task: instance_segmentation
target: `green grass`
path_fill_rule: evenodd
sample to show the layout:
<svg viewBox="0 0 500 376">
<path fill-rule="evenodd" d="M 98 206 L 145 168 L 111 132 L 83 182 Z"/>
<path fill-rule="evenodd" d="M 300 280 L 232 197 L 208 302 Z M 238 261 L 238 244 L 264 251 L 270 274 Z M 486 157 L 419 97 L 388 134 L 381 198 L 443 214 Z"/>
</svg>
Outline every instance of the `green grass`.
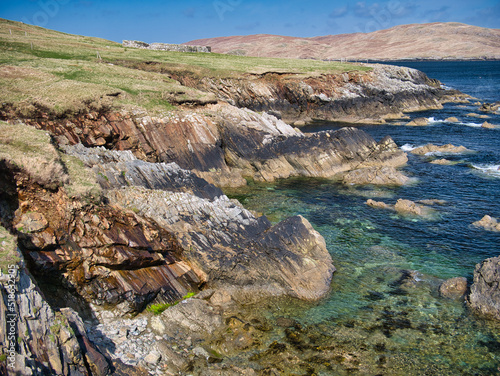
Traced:
<svg viewBox="0 0 500 376">
<path fill-rule="evenodd" d="M 0 160 L 4 160 L 28 174 L 34 181 L 43 186 L 52 189 L 63 186 L 68 194 L 73 197 L 101 197 L 101 189 L 93 172 L 89 171 L 78 158 L 64 154 L 55 148 L 48 132 L 36 129 L 21 123 L 12 124 L 0 121 Z"/>
<path fill-rule="evenodd" d="M 196 293 L 194 292 L 190 292 L 187 294 L 181 299 L 172 303 L 166 303 L 150 304 L 146 309 L 147 311 L 156 315 L 159 315 L 167 309 L 172 306 L 173 306 L 177 305 L 180 301 L 191 298 L 192 297 L 196 295 Z"/>
<path fill-rule="evenodd" d="M 203 77 L 226 78 L 273 72 L 293 74 L 299 76 L 311 76 L 357 70 L 362 71 L 371 69 L 362 66 L 345 63 L 298 59 L 277 59 L 218 54 L 169 52 L 127 48 L 118 43 L 101 39 L 67 34 L 17 22 L 0 19 L 0 103 L 12 103 L 22 116 L 30 116 L 38 106 L 53 112 L 57 117 L 83 111 L 91 102 L 95 108 L 143 108 L 151 112 L 162 113 L 175 110 L 175 103 L 193 102 L 208 103 L 215 100 L 215 95 L 181 85 L 168 75 L 185 75 L 197 80 Z M 153 62 L 147 71 L 138 68 L 146 62 Z M 119 96 L 111 97 L 106 94 L 121 92 Z"/>
</svg>

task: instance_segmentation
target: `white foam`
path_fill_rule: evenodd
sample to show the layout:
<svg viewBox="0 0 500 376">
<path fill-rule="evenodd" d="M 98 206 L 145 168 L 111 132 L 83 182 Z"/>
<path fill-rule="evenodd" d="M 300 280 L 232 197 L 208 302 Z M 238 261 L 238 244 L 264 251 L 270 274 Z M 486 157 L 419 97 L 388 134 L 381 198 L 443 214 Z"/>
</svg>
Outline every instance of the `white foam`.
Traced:
<svg viewBox="0 0 500 376">
<path fill-rule="evenodd" d="M 407 143 L 408 144 L 405 144 L 400 147 L 403 151 L 407 152 L 411 151 L 416 148 L 416 147 L 412 145 Z"/>
<path fill-rule="evenodd" d="M 429 123 L 442 123 L 446 121 L 443 120 L 439 120 L 434 118 L 434 117 L 430 117 L 427 119 Z"/>
<path fill-rule="evenodd" d="M 472 164 L 473 168 L 482 172 L 489 175 L 496 176 L 500 177 L 500 165 L 495 165 L 477 164 Z"/>
<path fill-rule="evenodd" d="M 461 124 L 469 127 L 480 128 L 482 127 L 482 123 L 474 123 L 471 122 L 467 123 L 459 123 Z"/>
</svg>

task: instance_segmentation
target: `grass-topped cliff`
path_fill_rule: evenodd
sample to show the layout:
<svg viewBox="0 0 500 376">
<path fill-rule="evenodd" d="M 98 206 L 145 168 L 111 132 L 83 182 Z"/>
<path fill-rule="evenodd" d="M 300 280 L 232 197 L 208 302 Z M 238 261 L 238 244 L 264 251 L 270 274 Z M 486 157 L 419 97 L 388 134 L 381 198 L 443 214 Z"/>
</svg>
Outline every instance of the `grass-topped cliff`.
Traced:
<svg viewBox="0 0 500 376">
<path fill-rule="evenodd" d="M 170 52 L 125 48 L 118 43 L 101 39 L 67 34 L 0 18 L 0 103 L 14 105 L 19 113 L 27 117 L 41 109 L 60 115 L 78 112 L 84 108 L 139 107 L 149 111 L 159 111 L 172 110 L 175 103 L 191 103 L 202 104 L 216 101 L 213 94 L 186 87 L 169 77 L 169 73 L 186 75 L 195 80 L 205 77 L 223 78 L 230 77 L 242 77 L 248 74 L 260 74 L 272 72 L 311 76 L 349 71 L 362 71 L 370 69 L 356 65 L 307 60 L 246 57 L 224 55 Z M 140 68 L 147 63 L 155 66 L 152 72 L 134 68 Z"/>
</svg>

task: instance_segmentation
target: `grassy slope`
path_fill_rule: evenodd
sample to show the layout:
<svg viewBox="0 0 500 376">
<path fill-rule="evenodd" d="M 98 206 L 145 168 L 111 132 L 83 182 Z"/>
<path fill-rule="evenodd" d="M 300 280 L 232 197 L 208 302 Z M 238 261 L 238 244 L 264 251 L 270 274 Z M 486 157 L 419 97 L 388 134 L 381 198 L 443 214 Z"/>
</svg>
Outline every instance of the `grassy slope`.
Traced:
<svg viewBox="0 0 500 376">
<path fill-rule="evenodd" d="M 213 54 L 167 52 L 125 48 L 121 44 L 101 39 L 67 34 L 21 23 L 0 19 L 0 103 L 12 103 L 27 116 L 34 110 L 33 104 L 45 107 L 57 114 L 76 112 L 88 106 L 101 107 L 105 106 L 138 107 L 154 112 L 170 111 L 174 108 L 169 102 L 187 101 L 191 100 L 201 102 L 213 100 L 213 95 L 180 85 L 177 81 L 170 79 L 168 75 L 127 68 L 113 63 L 124 61 L 131 63 L 149 61 L 161 63 L 164 72 L 184 72 L 194 77 L 237 77 L 250 73 L 261 74 L 267 72 L 288 72 L 300 75 L 314 75 L 368 69 L 357 65 L 309 60 L 282 59 L 247 57 Z M 109 94 L 122 93 L 116 97 Z"/>
</svg>

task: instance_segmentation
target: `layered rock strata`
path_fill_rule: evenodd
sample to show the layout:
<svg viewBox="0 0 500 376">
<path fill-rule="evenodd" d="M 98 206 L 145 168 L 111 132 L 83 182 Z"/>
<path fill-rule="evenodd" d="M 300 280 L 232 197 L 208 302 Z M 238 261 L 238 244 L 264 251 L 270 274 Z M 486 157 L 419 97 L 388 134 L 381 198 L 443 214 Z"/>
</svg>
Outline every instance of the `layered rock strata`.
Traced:
<svg viewBox="0 0 500 376">
<path fill-rule="evenodd" d="M 442 103 L 448 101 L 463 101 L 463 95 L 457 92 L 442 89 L 438 81 L 429 79 L 425 74 L 415 69 L 385 65 L 367 65 L 373 69 L 369 72 L 346 72 L 338 74 L 326 74 L 318 76 L 302 77 L 293 73 L 268 73 L 249 75 L 243 78 L 226 78 L 222 79 L 206 77 L 196 81 L 189 77 L 169 73 L 176 79 L 186 86 L 194 87 L 200 90 L 214 93 L 219 99 L 241 108 L 247 108 L 257 111 L 278 111 L 286 121 L 291 122 L 312 118 L 317 119 L 348 122 L 374 123 L 382 123 L 391 118 L 400 118 L 404 112 L 442 108 Z"/>
<path fill-rule="evenodd" d="M 0 368 L 5 367 L 2 374 L 31 375 L 54 374 L 68 376 L 94 375 L 101 376 L 111 374 L 112 367 L 110 363 L 96 348 L 89 340 L 82 320 L 76 312 L 68 307 L 55 312 L 48 304 L 31 276 L 23 266 L 17 267 L 0 276 L 0 315 L 2 326 L 0 333 L 0 343 L 7 359 Z"/>
<path fill-rule="evenodd" d="M 215 105 L 203 113 L 181 112 L 175 116 L 159 117 L 141 116 L 128 113 L 113 113 L 101 115 L 91 113 L 81 116 L 76 120 L 44 121 L 31 122 L 36 126 L 50 130 L 62 144 L 74 144 L 81 143 L 86 146 L 102 146 L 108 149 L 129 150 L 139 159 L 151 162 L 177 163 L 181 168 L 191 170 L 210 182 L 222 186 L 240 186 L 246 184 L 244 176 L 259 181 L 267 181 L 294 176 L 333 177 L 340 173 L 359 168 L 388 166 L 397 167 L 406 164 L 407 157 L 390 138 L 385 138 L 378 144 L 365 132 L 352 128 L 308 134 L 304 134 L 274 116 L 237 108 L 227 105 Z"/>
<path fill-rule="evenodd" d="M 88 151 L 79 146 L 65 149 L 70 153 L 76 155 L 82 154 L 82 160 L 102 177 L 103 185 L 109 189 L 107 196 L 111 204 L 126 209 L 132 210 L 141 216 L 152 220 L 177 239 L 182 250 L 182 258 L 188 261 L 201 283 L 216 286 L 227 285 L 250 291 L 257 295 L 288 295 L 313 301 L 327 292 L 334 268 L 323 239 L 303 217 L 293 217 L 274 226 L 264 217 L 257 218 L 238 203 L 230 200 L 218 189 L 185 170 L 180 169 L 176 164 L 154 164 L 136 160 L 130 152 L 107 152 L 102 149 Z M 102 154 L 110 154 L 106 159 Z"/>
</svg>

